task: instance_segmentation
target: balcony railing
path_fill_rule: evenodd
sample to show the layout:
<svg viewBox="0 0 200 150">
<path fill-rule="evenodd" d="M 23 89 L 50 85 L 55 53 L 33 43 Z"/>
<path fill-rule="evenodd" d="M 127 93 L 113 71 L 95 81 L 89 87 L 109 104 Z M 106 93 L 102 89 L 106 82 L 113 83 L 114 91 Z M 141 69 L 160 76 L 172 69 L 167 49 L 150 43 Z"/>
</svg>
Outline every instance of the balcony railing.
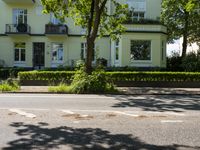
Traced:
<svg viewBox="0 0 200 150">
<path fill-rule="evenodd" d="M 6 34 L 30 34 L 31 32 L 31 27 L 27 24 L 6 24 Z"/>
<path fill-rule="evenodd" d="M 155 25 L 153 24 L 158 25 L 162 25 L 161 21 L 157 19 L 142 18 L 140 19 L 129 18 L 123 23 L 128 24 L 150 24 Z"/>
<path fill-rule="evenodd" d="M 64 34 L 62 35 L 68 34 L 68 29 L 67 25 L 60 25 L 50 24 L 46 24 L 45 27 L 45 34 L 57 34 L 55 35 L 59 34 L 61 35 Z"/>
</svg>

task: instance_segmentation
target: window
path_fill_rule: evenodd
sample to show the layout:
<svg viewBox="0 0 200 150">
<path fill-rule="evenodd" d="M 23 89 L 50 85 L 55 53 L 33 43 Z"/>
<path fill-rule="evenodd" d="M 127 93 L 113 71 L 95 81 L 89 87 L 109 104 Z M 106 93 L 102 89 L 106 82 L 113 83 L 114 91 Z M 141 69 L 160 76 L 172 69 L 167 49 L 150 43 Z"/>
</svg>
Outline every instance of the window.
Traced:
<svg viewBox="0 0 200 150">
<path fill-rule="evenodd" d="M 87 53 L 87 46 L 85 42 L 83 43 L 81 43 L 81 58 L 82 60 L 86 59 Z M 93 56 L 92 57 L 94 62 L 95 58 L 95 47 L 94 45 L 93 52 Z"/>
<path fill-rule="evenodd" d="M 147 40 L 131 40 L 131 59 L 134 60 L 151 60 L 151 41 Z"/>
<path fill-rule="evenodd" d="M 57 19 L 53 13 L 50 13 L 50 22 L 56 25 L 61 24 L 61 22 L 58 18 Z"/>
<path fill-rule="evenodd" d="M 129 5 L 130 15 L 132 21 L 138 21 L 145 18 L 146 6 L 146 0 L 127 0 L 127 4 Z"/>
<path fill-rule="evenodd" d="M 52 43 L 52 61 L 55 62 L 62 62 L 63 60 L 63 44 L 61 43 Z"/>
<path fill-rule="evenodd" d="M 162 61 L 165 60 L 165 41 L 163 39 L 161 47 L 162 52 L 162 56 L 160 57 L 162 57 Z"/>
<path fill-rule="evenodd" d="M 131 17 L 132 21 L 139 21 L 143 19 L 144 19 L 145 15 L 145 12 L 133 12 L 135 11 L 131 12 Z"/>
<path fill-rule="evenodd" d="M 13 9 L 13 23 L 16 24 L 27 24 L 27 9 Z"/>
<path fill-rule="evenodd" d="M 118 39 L 115 43 L 115 61 L 118 61 L 119 59 L 119 41 Z"/>
<path fill-rule="evenodd" d="M 14 43 L 14 61 L 17 62 L 24 62 L 26 60 L 25 55 L 26 57 L 25 47 L 25 43 Z"/>
</svg>

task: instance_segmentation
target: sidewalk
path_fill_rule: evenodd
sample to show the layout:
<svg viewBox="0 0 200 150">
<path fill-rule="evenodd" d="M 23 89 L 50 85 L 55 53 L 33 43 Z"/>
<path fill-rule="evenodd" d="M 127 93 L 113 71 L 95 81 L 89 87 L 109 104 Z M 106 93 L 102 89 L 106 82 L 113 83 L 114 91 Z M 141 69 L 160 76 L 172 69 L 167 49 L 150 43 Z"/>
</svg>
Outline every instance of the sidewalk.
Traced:
<svg viewBox="0 0 200 150">
<path fill-rule="evenodd" d="M 161 94 L 165 95 L 200 95 L 200 88 L 161 88 L 143 87 L 118 87 L 118 90 L 123 92 L 125 94 L 130 95 L 128 94 L 139 95 L 157 95 Z M 17 93 L 49 93 L 48 90 L 48 86 L 21 86 L 21 90 Z"/>
</svg>

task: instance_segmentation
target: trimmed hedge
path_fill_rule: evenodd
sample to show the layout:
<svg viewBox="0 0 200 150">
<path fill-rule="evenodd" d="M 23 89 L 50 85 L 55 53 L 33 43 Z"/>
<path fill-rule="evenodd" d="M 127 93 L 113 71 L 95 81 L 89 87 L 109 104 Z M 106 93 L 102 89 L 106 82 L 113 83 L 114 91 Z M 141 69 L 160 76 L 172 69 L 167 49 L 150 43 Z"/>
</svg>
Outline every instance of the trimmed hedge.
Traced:
<svg viewBox="0 0 200 150">
<path fill-rule="evenodd" d="M 181 82 L 187 81 L 190 82 L 199 82 L 200 80 L 200 73 L 198 72 L 106 72 L 106 76 L 111 78 L 110 79 L 114 82 L 119 81 L 154 81 Z M 70 81 L 73 76 L 75 72 L 73 71 L 32 71 L 30 72 L 19 72 L 18 75 L 21 81 L 22 80 L 42 80 L 57 81 L 55 80 L 62 81 Z"/>
<path fill-rule="evenodd" d="M 15 78 L 17 77 L 19 72 L 25 71 L 29 71 L 33 69 L 30 68 L 0 68 L 0 79 L 6 79 L 10 77 Z"/>
<path fill-rule="evenodd" d="M 69 81 L 71 79 L 75 72 L 73 71 L 32 71 L 28 72 L 19 72 L 18 75 L 19 79 L 22 80 L 42 80 L 57 81 L 55 80 Z"/>
<path fill-rule="evenodd" d="M 196 81 L 200 81 L 200 73 L 188 72 L 111 72 L 107 72 L 106 74 L 110 77 L 115 81 L 161 81 L 178 82 L 189 81 L 191 82 Z"/>
</svg>

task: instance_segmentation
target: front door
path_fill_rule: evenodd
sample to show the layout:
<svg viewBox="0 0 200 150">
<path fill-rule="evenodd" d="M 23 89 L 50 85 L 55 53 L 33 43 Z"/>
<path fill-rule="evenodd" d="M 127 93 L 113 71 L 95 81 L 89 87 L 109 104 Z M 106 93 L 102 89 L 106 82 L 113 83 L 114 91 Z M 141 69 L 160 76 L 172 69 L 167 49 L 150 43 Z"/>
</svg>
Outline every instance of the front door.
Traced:
<svg viewBox="0 0 200 150">
<path fill-rule="evenodd" d="M 45 43 L 39 42 L 35 43 L 33 43 L 33 66 L 35 69 L 39 69 L 44 68 L 45 62 Z"/>
</svg>

